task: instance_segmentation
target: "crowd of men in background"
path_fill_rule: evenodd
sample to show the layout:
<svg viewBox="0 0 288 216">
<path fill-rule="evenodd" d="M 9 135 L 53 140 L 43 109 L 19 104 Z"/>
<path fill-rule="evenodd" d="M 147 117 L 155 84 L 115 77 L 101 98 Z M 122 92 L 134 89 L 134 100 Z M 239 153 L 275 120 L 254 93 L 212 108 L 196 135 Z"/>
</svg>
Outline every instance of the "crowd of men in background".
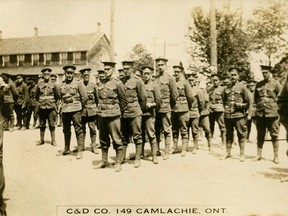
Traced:
<svg viewBox="0 0 288 216">
<path fill-rule="evenodd" d="M 227 70 L 227 76 L 221 77 L 215 73 L 209 76 L 205 82 L 198 77 L 199 73 L 186 73 L 181 63 L 173 65 L 173 77 L 167 73 L 167 59 L 159 57 L 156 61 L 156 71 L 150 64 L 138 69 L 133 68 L 135 62 L 130 60 L 122 61 L 122 68 L 118 70 L 119 77 L 115 77 L 116 67 L 116 62 L 103 62 L 103 69 L 98 70 L 99 82 L 95 83 L 91 81 L 91 68 L 88 67 L 80 70 L 81 78 L 75 77 L 76 67 L 72 65 L 63 66 L 65 78 L 62 83 L 57 83 L 57 78 L 50 68 L 44 68 L 38 79 L 29 78 L 24 81 L 23 75 L 17 75 L 14 82 L 9 74 L 1 74 L 5 85 L 2 111 L 5 119 L 5 130 L 14 131 L 14 111 L 16 115 L 16 129 L 21 130 L 32 128 L 40 128 L 40 140 L 37 145 L 45 144 L 44 138 L 47 125 L 49 129 L 51 138 L 51 144 L 56 147 L 55 129 L 58 121 L 63 127 L 64 139 L 64 149 L 61 155 L 67 155 L 71 154 L 70 144 L 71 140 L 71 124 L 74 127 L 77 141 L 77 159 L 82 159 L 85 148 L 86 125 L 88 125 L 91 142 L 91 152 L 98 153 L 101 148 L 102 161 L 97 168 L 104 168 L 109 167 L 108 158 L 108 152 L 111 142 L 116 154 L 115 170 L 119 172 L 122 168 L 121 164 L 125 163 L 127 159 L 126 154 L 128 143 L 135 143 L 135 157 L 134 168 L 141 167 L 141 158 L 147 157 L 145 153 L 145 143 L 150 143 L 151 149 L 152 163 L 159 164 L 158 156 L 163 156 L 164 161 L 168 159 L 172 149 L 173 154 L 179 153 L 183 158 L 191 150 L 192 154 L 197 154 L 200 130 L 203 129 L 207 142 L 207 147 L 210 151 L 212 147 L 211 141 L 215 134 L 214 130 L 216 121 L 220 130 L 221 142 L 219 146 L 226 146 L 226 153 L 223 159 L 230 158 L 232 145 L 236 140 L 235 131 L 237 136 L 240 150 L 240 162 L 245 161 L 245 143 L 249 141 L 252 122 L 256 125 L 257 133 L 257 154 L 255 161 L 262 160 L 262 150 L 266 137 L 266 132 L 269 131 L 273 148 L 274 157 L 272 162 L 279 164 L 278 152 L 279 144 L 278 136 L 280 124 L 278 112 L 277 97 L 281 90 L 281 84 L 273 78 L 270 66 L 261 66 L 264 80 L 258 82 L 249 79 L 246 84 L 238 79 L 241 71 L 238 67 L 232 67 Z M 96 143 L 97 133 L 99 137 L 100 143 Z M 163 140 L 164 148 L 159 147 Z M 182 146 L 178 145 L 180 136 Z M 192 146 L 188 145 L 191 139 Z"/>
</svg>

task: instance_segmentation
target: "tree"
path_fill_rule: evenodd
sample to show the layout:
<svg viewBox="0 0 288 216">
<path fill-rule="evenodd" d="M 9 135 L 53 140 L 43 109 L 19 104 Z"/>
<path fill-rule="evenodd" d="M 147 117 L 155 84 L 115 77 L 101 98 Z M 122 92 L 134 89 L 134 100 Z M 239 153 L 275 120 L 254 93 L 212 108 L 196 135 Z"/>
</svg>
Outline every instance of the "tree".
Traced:
<svg viewBox="0 0 288 216">
<path fill-rule="evenodd" d="M 241 78 L 243 79 L 247 79 L 251 76 L 250 71 L 249 55 L 248 51 L 249 45 L 250 40 L 247 40 L 247 35 L 242 27 L 242 22 L 241 15 L 236 12 L 230 12 L 226 10 L 226 12 L 221 11 L 217 10 L 216 13 L 217 44 L 217 61 L 218 73 L 220 76 L 226 73 L 228 68 L 232 66 L 236 66 L 242 69 Z M 193 22 L 189 27 L 189 37 L 192 42 L 198 45 L 200 50 L 199 55 L 202 58 L 206 58 L 209 63 L 211 58 L 210 41 L 210 36 L 209 27 L 210 17 L 204 14 L 202 8 L 197 7 L 192 10 L 192 14 Z M 192 59 L 194 56 L 189 53 Z"/>
<path fill-rule="evenodd" d="M 258 52 L 262 52 L 267 55 L 270 66 L 271 64 L 272 57 L 278 57 L 286 50 L 287 52 L 287 43 L 284 37 L 283 37 L 288 28 L 287 23 L 287 11 L 288 7 L 287 5 L 287 1 L 275 0 L 266 0 L 261 2 L 261 6 L 257 8 L 253 11 L 253 17 L 248 21 L 248 25 L 249 35 L 252 42 L 251 49 Z"/>
<path fill-rule="evenodd" d="M 130 58 L 136 61 L 133 67 L 136 68 L 134 69 L 140 68 L 146 65 L 153 67 L 154 61 L 154 60 L 151 53 L 149 53 L 144 45 L 140 44 L 136 44 L 129 55 L 129 59 Z"/>
</svg>

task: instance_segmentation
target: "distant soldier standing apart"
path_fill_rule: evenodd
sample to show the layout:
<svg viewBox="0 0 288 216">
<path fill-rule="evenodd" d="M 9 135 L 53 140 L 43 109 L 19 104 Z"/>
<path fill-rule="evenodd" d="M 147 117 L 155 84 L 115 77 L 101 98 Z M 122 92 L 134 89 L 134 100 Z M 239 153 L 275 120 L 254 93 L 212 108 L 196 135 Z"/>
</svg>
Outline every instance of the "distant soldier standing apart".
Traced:
<svg viewBox="0 0 288 216">
<path fill-rule="evenodd" d="M 246 137 L 247 128 L 246 121 L 246 112 L 248 109 L 248 119 L 251 119 L 251 114 L 253 106 L 253 97 L 250 91 L 244 85 L 239 82 L 239 78 L 240 68 L 233 67 L 228 70 L 230 77 L 230 84 L 225 88 L 223 93 L 224 113 L 224 117 L 226 129 L 226 154 L 224 159 L 231 158 L 231 151 L 233 140 L 233 136 L 234 128 L 236 129 L 239 143 L 240 147 L 240 162 L 245 162 L 245 157 L 244 153 Z"/>
<path fill-rule="evenodd" d="M 5 124 L 4 124 L 9 130 L 11 133 L 14 129 L 14 112 L 13 114 L 14 108 L 14 103 L 18 96 L 18 92 L 14 83 L 11 79 L 9 74 L 3 73 L 2 76 L 4 83 L 5 81 L 6 86 L 4 86 L 3 91 L 4 96 L 3 107 L 2 113 L 5 119 Z"/>
<path fill-rule="evenodd" d="M 160 154 L 160 140 L 162 131 L 164 131 L 165 143 L 165 151 L 163 159 L 165 160 L 169 158 L 169 152 L 171 140 L 171 109 L 174 109 L 178 97 L 178 93 L 175 79 L 171 76 L 167 74 L 166 68 L 166 64 L 168 60 L 164 58 L 158 58 L 154 61 L 156 61 L 157 70 L 154 81 L 156 84 L 160 86 L 160 89 L 162 101 L 161 106 L 159 110 L 156 114 L 155 128 L 156 132 L 156 137 L 158 146 L 158 150 Z"/>
<path fill-rule="evenodd" d="M 277 97 L 280 92 L 282 87 L 279 82 L 272 78 L 271 73 L 271 67 L 267 66 L 261 65 L 261 69 L 264 79 L 256 84 L 254 97 L 256 105 L 256 116 L 257 138 L 257 156 L 255 160 L 261 160 L 262 156 L 262 150 L 265 139 L 266 129 L 270 132 L 271 137 L 274 151 L 274 157 L 273 162 L 279 165 L 278 153 L 279 143 L 278 138 L 280 122 L 279 124 L 279 118 L 277 110 L 278 109 L 277 102 Z"/>
<path fill-rule="evenodd" d="M 102 161 L 100 165 L 95 168 L 105 168 L 109 166 L 108 159 L 108 152 L 110 145 L 111 139 L 113 143 L 113 147 L 116 152 L 116 167 L 115 171 L 117 172 L 121 171 L 122 149 L 123 147 L 122 142 L 121 123 L 120 118 L 127 106 L 127 102 L 125 90 L 125 87 L 121 81 L 117 79 L 112 76 L 115 71 L 115 67 L 116 63 L 112 62 L 103 62 L 104 66 L 104 71 L 98 71 L 100 80 L 98 88 L 99 101 L 97 113 L 98 115 L 98 119 L 99 137 L 101 146 L 102 156 Z"/>
<path fill-rule="evenodd" d="M 209 104 L 210 116 L 209 114 L 210 127 L 212 138 L 214 134 L 215 124 L 215 122 L 217 122 L 221 133 L 221 145 L 226 145 L 226 130 L 224 120 L 224 114 L 223 97 L 222 99 L 224 89 L 225 88 L 220 85 L 220 79 L 219 75 L 215 74 L 214 73 L 211 77 L 213 84 L 213 86 L 208 90 L 210 105 Z"/>
<path fill-rule="evenodd" d="M 59 86 L 51 82 L 50 81 L 50 74 L 53 70 L 49 68 L 45 68 L 41 70 L 44 81 L 39 83 L 38 83 L 36 91 L 36 100 L 39 101 L 39 119 L 40 125 L 39 123 L 40 133 L 40 140 L 38 144 L 39 145 L 43 145 L 44 143 L 44 139 L 46 127 L 46 122 L 48 119 L 48 123 L 51 136 L 51 145 L 56 146 L 55 132 L 56 122 L 56 115 L 57 117 L 56 108 L 56 104 L 60 98 L 60 91 Z"/>
<path fill-rule="evenodd" d="M 76 159 L 81 159 L 83 156 L 84 138 L 84 134 L 81 119 L 82 110 L 85 106 L 88 99 L 85 90 L 84 86 L 82 82 L 74 79 L 74 73 L 77 67 L 71 65 L 63 67 L 63 69 L 65 72 L 65 79 L 62 83 L 60 88 L 61 94 L 62 107 L 63 129 L 65 143 L 65 147 L 62 153 L 63 155 L 67 155 L 71 153 L 70 151 L 71 133 L 71 121 L 74 127 L 77 141 L 78 151 Z"/>
<path fill-rule="evenodd" d="M 123 118 L 121 119 L 123 138 L 123 160 L 126 161 L 126 151 L 130 136 L 132 136 L 134 142 L 136 147 L 136 151 L 134 167 L 136 168 L 141 167 L 140 158 L 142 151 L 142 132 L 141 128 L 142 116 L 142 112 L 145 111 L 146 107 L 147 100 L 145 86 L 141 78 L 135 76 L 133 71 L 133 67 L 134 61 L 123 61 L 122 63 L 125 74 L 125 76 L 122 80 L 126 88 L 126 93 L 128 105 L 123 114 Z"/>
<path fill-rule="evenodd" d="M 84 139 L 85 141 L 86 131 L 86 124 L 88 124 L 89 129 L 90 133 L 91 145 L 91 149 L 93 153 L 98 153 L 98 150 L 96 144 L 96 116 L 97 112 L 98 96 L 98 89 L 95 83 L 90 82 L 90 74 L 91 68 L 85 68 L 79 71 L 82 74 L 83 82 L 87 96 L 88 96 L 88 100 L 82 112 L 82 123 L 84 135 Z"/>
<path fill-rule="evenodd" d="M 36 94 L 37 88 L 36 81 L 34 78 L 30 78 L 30 81 L 28 89 L 29 93 L 29 99 L 27 115 L 26 128 L 29 128 L 30 124 L 30 122 L 32 114 L 33 114 L 33 123 L 32 128 L 36 128 L 37 120 L 38 122 L 39 115 L 38 110 L 39 112 L 39 106 L 38 101 L 36 98 Z"/>
<path fill-rule="evenodd" d="M 154 164 L 158 164 L 157 151 L 158 148 L 155 133 L 155 116 L 161 105 L 161 94 L 159 86 L 152 82 L 151 79 L 154 69 L 153 67 L 148 66 L 144 66 L 143 68 L 142 66 L 143 76 L 143 81 L 144 81 L 147 98 L 146 110 L 143 112 L 142 117 L 142 143 L 143 147 L 142 149 L 142 153 L 144 156 L 144 152 L 145 136 L 147 135 L 151 146 L 152 154 L 152 160 Z"/>
<path fill-rule="evenodd" d="M 251 118 L 250 120 L 247 120 L 247 136 L 246 138 L 248 143 L 251 143 L 250 136 L 252 125 L 252 121 L 255 125 L 256 123 L 256 118 L 255 114 L 256 108 L 255 100 L 254 99 L 253 107 L 252 111 Z M 252 79 L 248 81 L 247 87 L 253 96 L 254 98 L 255 91 L 256 81 Z"/>
<path fill-rule="evenodd" d="M 177 153 L 179 152 L 178 147 L 178 141 L 179 133 L 181 134 L 182 142 L 182 148 L 181 155 L 183 158 L 186 154 L 186 150 L 188 145 L 188 134 L 189 112 L 189 108 L 192 107 L 193 99 L 192 89 L 189 83 L 185 78 L 183 72 L 184 68 L 180 63 L 179 65 L 175 65 L 173 66 L 174 72 L 174 76 L 176 80 L 176 84 L 178 92 L 178 96 L 179 95 L 177 99 L 176 104 L 172 110 L 171 115 L 172 127 L 173 143 L 174 143 L 173 147 L 174 151 L 173 153 Z"/>
<path fill-rule="evenodd" d="M 25 125 L 26 121 L 26 114 L 29 97 L 29 94 L 27 85 L 24 83 L 22 75 L 17 75 L 16 80 L 16 86 L 18 93 L 18 97 L 15 103 L 14 108 L 16 113 L 17 123 L 17 129 L 25 130 L 26 129 Z"/>
</svg>

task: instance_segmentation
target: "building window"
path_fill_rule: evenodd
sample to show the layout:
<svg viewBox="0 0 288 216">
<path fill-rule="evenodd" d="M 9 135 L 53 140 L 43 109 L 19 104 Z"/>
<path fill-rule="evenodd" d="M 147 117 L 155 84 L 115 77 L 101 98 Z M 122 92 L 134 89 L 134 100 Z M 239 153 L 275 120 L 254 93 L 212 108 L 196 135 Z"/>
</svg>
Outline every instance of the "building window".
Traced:
<svg viewBox="0 0 288 216">
<path fill-rule="evenodd" d="M 80 58 L 81 60 L 81 53 L 79 52 L 75 52 L 74 56 L 75 54 L 75 64 L 77 64 L 81 63 Z"/>
<path fill-rule="evenodd" d="M 41 53 L 39 55 L 39 63 L 40 65 L 44 65 L 44 55 L 45 54 Z"/>
<path fill-rule="evenodd" d="M 33 54 L 33 65 L 39 65 L 39 54 Z"/>
<path fill-rule="evenodd" d="M 12 66 L 17 66 L 17 55 L 10 55 L 9 64 Z"/>
<path fill-rule="evenodd" d="M 68 52 L 67 55 L 67 61 L 72 61 L 73 63 L 73 52 Z"/>
<path fill-rule="evenodd" d="M 27 64 L 31 64 L 32 62 L 31 54 L 25 54 L 24 57 L 24 63 Z"/>
<path fill-rule="evenodd" d="M 0 56 L 0 67 L 4 66 L 3 65 L 3 56 Z"/>
<path fill-rule="evenodd" d="M 45 58 L 46 62 L 45 60 L 45 65 L 51 65 L 51 57 L 52 57 L 51 53 L 45 53 Z"/>
<path fill-rule="evenodd" d="M 60 59 L 60 53 L 52 53 L 51 60 L 53 63 L 59 63 Z"/>
<path fill-rule="evenodd" d="M 81 61 L 86 61 L 87 59 L 87 57 L 86 52 L 81 52 Z"/>
</svg>

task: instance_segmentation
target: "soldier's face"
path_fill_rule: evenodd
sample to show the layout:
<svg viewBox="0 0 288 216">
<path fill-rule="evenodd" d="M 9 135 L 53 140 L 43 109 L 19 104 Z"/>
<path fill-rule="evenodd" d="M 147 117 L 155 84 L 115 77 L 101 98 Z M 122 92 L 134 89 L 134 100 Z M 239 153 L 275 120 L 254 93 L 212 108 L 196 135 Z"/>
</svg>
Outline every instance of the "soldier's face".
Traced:
<svg viewBox="0 0 288 216">
<path fill-rule="evenodd" d="M 86 74 L 84 72 L 83 76 L 83 80 L 84 82 L 88 82 L 90 77 L 88 72 L 88 74 Z"/>
<path fill-rule="evenodd" d="M 136 70 L 135 72 L 135 76 L 139 77 L 140 79 L 142 76 L 142 75 L 140 71 Z"/>
<path fill-rule="evenodd" d="M 52 83 L 56 83 L 56 78 L 55 77 L 51 77 L 50 80 Z"/>
<path fill-rule="evenodd" d="M 130 77 L 130 76 L 132 72 L 132 67 L 126 66 L 127 67 L 123 67 L 124 71 L 126 77 Z"/>
<path fill-rule="evenodd" d="M 152 75 L 152 71 L 147 68 L 143 71 L 143 81 L 146 82 L 147 82 L 151 79 Z"/>
<path fill-rule="evenodd" d="M 181 70 L 177 68 L 175 68 L 174 71 L 174 76 L 177 81 L 178 79 L 179 81 L 180 77 Z"/>
<path fill-rule="evenodd" d="M 218 77 L 213 77 L 212 79 L 213 85 L 217 87 L 218 86 L 219 86 L 220 81 Z"/>
<path fill-rule="evenodd" d="M 43 71 L 42 76 L 46 82 L 47 81 L 50 79 L 50 73 L 48 72 L 44 72 Z"/>
<path fill-rule="evenodd" d="M 2 75 L 2 78 L 5 83 L 8 83 L 9 79 L 6 75 Z"/>
<path fill-rule="evenodd" d="M 166 64 L 163 62 L 161 61 L 157 63 L 157 71 L 161 74 L 165 71 L 166 67 Z"/>
<path fill-rule="evenodd" d="M 125 77 L 125 75 L 124 71 L 120 71 L 119 74 L 119 79 L 121 79 Z"/>
<path fill-rule="evenodd" d="M 103 82 L 106 78 L 105 73 L 99 73 L 98 77 L 100 82 Z"/>
<path fill-rule="evenodd" d="M 105 77 L 109 76 L 107 77 L 109 77 L 113 74 L 114 70 L 114 68 L 110 66 L 105 66 L 104 69 L 105 73 Z"/>
<path fill-rule="evenodd" d="M 65 76 L 67 81 L 72 81 L 74 76 L 74 71 L 69 71 L 71 70 L 67 71 L 69 70 L 65 71 Z"/>
<path fill-rule="evenodd" d="M 255 84 L 254 83 L 250 83 L 248 86 L 248 88 L 250 91 L 254 91 L 255 89 Z"/>
<path fill-rule="evenodd" d="M 23 82 L 23 78 L 21 77 L 17 77 L 16 82 L 18 83 L 22 83 Z"/>
<path fill-rule="evenodd" d="M 236 82 L 238 81 L 239 77 L 239 75 L 237 71 L 236 70 L 232 70 L 230 73 L 230 78 L 231 82 L 235 83 Z"/>
<path fill-rule="evenodd" d="M 270 77 L 270 72 L 266 71 L 262 71 L 262 73 L 264 80 L 268 80 Z"/>
</svg>

